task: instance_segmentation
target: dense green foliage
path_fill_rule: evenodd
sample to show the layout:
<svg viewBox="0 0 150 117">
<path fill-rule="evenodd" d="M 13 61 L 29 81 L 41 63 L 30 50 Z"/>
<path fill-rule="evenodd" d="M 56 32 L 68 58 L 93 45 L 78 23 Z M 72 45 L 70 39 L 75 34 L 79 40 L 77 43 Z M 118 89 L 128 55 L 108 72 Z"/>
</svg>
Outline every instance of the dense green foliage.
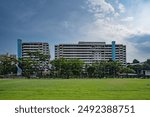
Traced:
<svg viewBox="0 0 150 117">
<path fill-rule="evenodd" d="M 116 99 L 121 100 L 119 99 L 126 100 L 150 100 L 150 80 L 148 79 L 96 79 L 66 79 L 68 80 L 62 79 L 49 80 L 43 79 L 36 79 L 38 80 L 32 79 L 29 80 L 21 79 L 18 80 L 16 79 L 12 80 L 0 80 L 0 99 L 6 99 L 10 100 L 11 99 L 19 99 L 23 100 L 28 99 L 28 100 L 33 99 L 37 100 L 50 99 L 54 100 L 59 99 L 64 99 L 75 100 L 84 99 L 84 100 L 88 99 L 95 100 L 105 99 L 109 99 L 111 100 Z"/>
<path fill-rule="evenodd" d="M 77 77 L 81 77 L 83 70 L 83 62 L 78 59 L 73 59 L 69 60 L 65 59 L 61 58 L 63 59 L 56 59 L 51 62 L 52 67 L 51 68 L 51 77 L 57 77 L 61 78 L 60 77 L 64 78 Z"/>
<path fill-rule="evenodd" d="M 22 76 L 29 78 L 33 77 L 40 78 L 48 78 L 46 77 L 53 78 L 65 78 L 67 79 L 76 77 L 77 78 L 104 78 L 131 77 L 133 77 L 128 74 L 134 74 L 133 78 L 134 77 L 140 78 L 143 77 L 147 77 L 142 70 L 150 70 L 150 59 L 149 59 L 145 62 L 141 64 L 138 60 L 134 59 L 132 64 L 127 65 L 123 65 L 118 61 L 111 61 L 113 60 L 105 61 L 101 61 L 91 64 L 86 64 L 82 61 L 78 59 L 66 59 L 62 58 L 58 59 L 55 59 L 50 62 L 49 58 L 51 57 L 43 54 L 39 52 L 28 52 L 28 57 L 24 58 L 20 58 L 19 60 L 12 59 L 8 57 L 5 57 L 0 60 L 0 75 L 5 75 L 5 77 L 9 74 L 16 74 L 16 66 L 20 67 L 22 71 Z"/>
<path fill-rule="evenodd" d="M 123 67 L 120 62 L 116 61 L 100 61 L 102 62 L 98 62 L 93 64 L 86 67 L 85 71 L 86 71 L 88 75 L 87 77 L 101 78 L 108 77 L 115 77 L 119 75 L 120 74 L 122 73 L 120 72 L 124 72 L 123 69 Z"/>
<path fill-rule="evenodd" d="M 134 58 L 133 63 L 141 63 L 136 59 L 135 60 Z"/>
<path fill-rule="evenodd" d="M 15 63 L 16 65 L 16 60 L 13 59 L 13 58 L 5 56 L 4 56 L 0 58 L 0 75 L 4 75 L 13 74 L 17 72 L 17 69 Z"/>
<path fill-rule="evenodd" d="M 19 65 L 22 70 L 22 75 L 26 77 L 30 78 L 31 75 L 35 75 L 39 77 L 42 77 L 42 74 L 44 70 L 48 70 L 49 68 L 48 64 L 49 66 L 49 64 L 47 60 L 49 60 L 49 56 L 47 55 L 42 54 L 39 52 L 28 52 L 28 56 L 29 56 L 28 58 L 24 58 L 20 59 L 18 63 L 19 63 Z"/>
<path fill-rule="evenodd" d="M 84 64 L 81 60 L 77 59 L 73 59 L 69 60 L 65 59 L 61 58 L 63 59 L 56 59 L 51 62 L 52 67 L 51 67 L 50 71 L 50 75 L 49 76 L 53 78 L 71 78 L 75 77 L 82 78 L 97 78 L 114 77 L 119 77 L 120 74 L 125 73 L 134 73 L 134 71 L 132 69 L 128 68 L 127 67 L 122 65 L 120 62 L 116 61 L 104 61 L 98 62 L 91 64 Z"/>
</svg>

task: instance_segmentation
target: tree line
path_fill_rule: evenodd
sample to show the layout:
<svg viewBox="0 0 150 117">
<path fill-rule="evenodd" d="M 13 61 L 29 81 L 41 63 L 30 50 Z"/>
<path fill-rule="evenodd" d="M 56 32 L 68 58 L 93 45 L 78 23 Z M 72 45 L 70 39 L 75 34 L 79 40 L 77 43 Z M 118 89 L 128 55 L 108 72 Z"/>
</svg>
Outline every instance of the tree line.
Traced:
<svg viewBox="0 0 150 117">
<path fill-rule="evenodd" d="M 0 75 L 16 74 L 17 72 L 17 65 L 21 68 L 22 72 L 22 76 L 29 78 L 33 77 L 40 78 L 62 78 L 66 79 L 73 78 L 117 78 L 122 77 L 122 75 L 128 76 L 130 74 L 137 74 L 137 77 L 141 76 L 141 70 L 145 69 L 150 70 L 150 59 L 149 59 L 141 65 L 136 63 L 140 62 L 136 59 L 132 62 L 136 64 L 134 65 L 123 65 L 118 61 L 114 61 L 110 60 L 108 61 L 104 61 L 96 62 L 92 64 L 86 64 L 82 61 L 78 59 L 66 59 L 62 58 L 58 59 L 55 59 L 51 61 L 48 61 L 50 57 L 50 56 L 45 55 L 40 53 L 41 52 L 29 52 L 28 55 L 29 57 L 24 58 L 17 60 L 13 58 L 7 57 L 7 56 L 0 59 Z"/>
<path fill-rule="evenodd" d="M 6 56 L 2 56 L 4 57 L 0 57 L 0 75 L 5 75 L 12 74 L 16 74 L 17 72 L 16 63 L 16 59 Z"/>
</svg>

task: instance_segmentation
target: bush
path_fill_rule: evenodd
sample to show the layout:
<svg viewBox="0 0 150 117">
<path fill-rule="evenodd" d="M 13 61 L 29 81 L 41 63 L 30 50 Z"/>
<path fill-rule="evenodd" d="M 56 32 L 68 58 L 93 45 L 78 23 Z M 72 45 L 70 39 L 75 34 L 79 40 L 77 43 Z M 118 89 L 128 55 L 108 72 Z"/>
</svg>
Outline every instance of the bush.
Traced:
<svg viewBox="0 0 150 117">
<path fill-rule="evenodd" d="M 4 77 L 4 75 L 0 75 L 0 79 L 3 79 Z"/>
</svg>

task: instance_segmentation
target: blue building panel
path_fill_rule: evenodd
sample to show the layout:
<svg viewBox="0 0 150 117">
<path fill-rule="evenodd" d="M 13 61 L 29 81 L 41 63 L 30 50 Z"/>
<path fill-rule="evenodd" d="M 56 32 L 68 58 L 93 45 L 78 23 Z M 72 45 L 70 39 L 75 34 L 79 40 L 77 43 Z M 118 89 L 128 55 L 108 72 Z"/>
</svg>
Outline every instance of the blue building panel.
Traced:
<svg viewBox="0 0 150 117">
<path fill-rule="evenodd" d="M 17 43 L 18 49 L 17 47 L 18 53 L 17 51 L 18 55 L 18 59 L 21 58 L 22 58 L 22 41 L 23 40 L 19 39 L 18 38 Z"/>
<path fill-rule="evenodd" d="M 115 41 L 112 41 L 112 60 L 115 61 L 116 57 L 116 52 L 115 54 L 116 50 L 115 45 Z"/>
</svg>

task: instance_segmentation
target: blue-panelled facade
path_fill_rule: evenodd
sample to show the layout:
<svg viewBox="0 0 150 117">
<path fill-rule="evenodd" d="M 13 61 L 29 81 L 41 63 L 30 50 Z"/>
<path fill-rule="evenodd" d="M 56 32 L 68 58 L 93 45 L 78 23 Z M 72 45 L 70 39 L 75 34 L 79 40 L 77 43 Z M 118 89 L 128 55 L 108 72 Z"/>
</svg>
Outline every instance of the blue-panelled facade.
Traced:
<svg viewBox="0 0 150 117">
<path fill-rule="evenodd" d="M 22 40 L 20 39 L 17 40 L 17 44 L 18 48 L 17 46 L 18 50 L 17 48 L 18 53 L 17 51 L 18 57 L 18 58 L 22 58 Z"/>
<path fill-rule="evenodd" d="M 116 57 L 116 52 L 115 41 L 112 41 L 112 60 L 115 61 Z"/>
</svg>

